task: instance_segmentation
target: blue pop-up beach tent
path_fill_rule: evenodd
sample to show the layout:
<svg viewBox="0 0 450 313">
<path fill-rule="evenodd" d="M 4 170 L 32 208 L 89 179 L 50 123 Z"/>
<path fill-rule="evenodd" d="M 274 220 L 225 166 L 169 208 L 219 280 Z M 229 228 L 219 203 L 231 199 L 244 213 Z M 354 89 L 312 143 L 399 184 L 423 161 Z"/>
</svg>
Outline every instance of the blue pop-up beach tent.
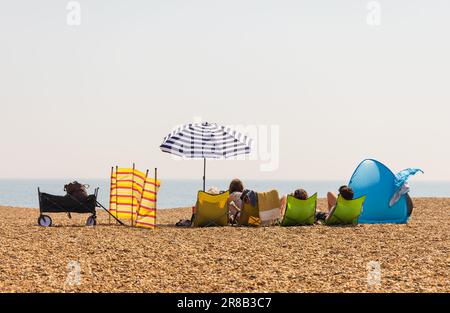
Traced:
<svg viewBox="0 0 450 313">
<path fill-rule="evenodd" d="M 388 168 L 380 162 L 372 159 L 366 159 L 360 163 L 354 172 L 348 185 L 353 189 L 355 198 L 366 195 L 363 210 L 358 221 L 360 223 L 406 223 L 408 219 L 408 212 L 406 195 L 402 195 L 398 201 L 392 206 L 389 205 L 390 200 L 399 187 L 399 183 L 404 183 L 410 175 L 414 175 L 420 169 L 408 169 L 403 171 L 396 175 Z"/>
</svg>

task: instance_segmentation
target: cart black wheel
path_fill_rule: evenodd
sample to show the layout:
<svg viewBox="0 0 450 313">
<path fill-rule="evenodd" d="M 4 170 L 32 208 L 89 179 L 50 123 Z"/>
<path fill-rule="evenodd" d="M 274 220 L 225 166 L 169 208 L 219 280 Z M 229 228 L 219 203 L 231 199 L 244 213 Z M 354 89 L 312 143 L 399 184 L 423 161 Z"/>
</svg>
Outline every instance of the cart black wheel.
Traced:
<svg viewBox="0 0 450 313">
<path fill-rule="evenodd" d="M 86 221 L 86 226 L 95 226 L 97 224 L 96 221 L 96 216 L 92 215 L 88 217 Z"/>
<path fill-rule="evenodd" d="M 45 227 L 50 227 L 52 224 L 52 219 L 47 215 L 40 215 L 38 219 L 38 225 Z"/>
</svg>

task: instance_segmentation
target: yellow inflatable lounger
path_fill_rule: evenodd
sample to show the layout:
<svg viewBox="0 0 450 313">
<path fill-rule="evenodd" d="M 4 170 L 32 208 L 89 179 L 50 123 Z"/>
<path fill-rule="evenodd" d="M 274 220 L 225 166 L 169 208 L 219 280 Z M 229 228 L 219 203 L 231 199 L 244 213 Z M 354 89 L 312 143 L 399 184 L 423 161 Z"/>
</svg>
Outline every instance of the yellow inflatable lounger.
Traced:
<svg viewBox="0 0 450 313">
<path fill-rule="evenodd" d="M 280 218 L 280 201 L 278 192 L 275 190 L 267 192 L 257 192 L 257 204 L 258 205 L 254 206 L 249 203 L 243 203 L 243 207 L 239 219 L 238 224 L 242 226 L 256 226 L 268 225 L 273 224 L 276 220 Z"/>
<path fill-rule="evenodd" d="M 227 200 L 229 196 L 229 192 L 225 192 L 217 195 L 199 191 L 197 199 L 195 213 L 195 217 L 193 223 L 194 227 L 222 226 L 228 226 L 228 217 Z"/>
<path fill-rule="evenodd" d="M 272 190 L 268 192 L 257 192 L 258 202 L 259 216 L 261 220 L 261 225 L 272 225 L 276 221 L 281 218 L 280 205 L 280 200 L 279 195 L 277 190 Z"/>
</svg>

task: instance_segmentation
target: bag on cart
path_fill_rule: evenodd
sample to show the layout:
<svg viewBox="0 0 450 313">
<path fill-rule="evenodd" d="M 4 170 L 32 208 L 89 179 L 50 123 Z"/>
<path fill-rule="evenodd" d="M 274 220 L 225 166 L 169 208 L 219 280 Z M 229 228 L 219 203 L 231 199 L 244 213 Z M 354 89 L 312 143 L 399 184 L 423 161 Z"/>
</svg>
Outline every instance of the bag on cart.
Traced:
<svg viewBox="0 0 450 313">
<path fill-rule="evenodd" d="M 66 191 L 67 195 L 68 195 L 82 202 L 87 200 L 88 196 L 87 190 L 85 189 L 89 186 L 82 184 L 81 184 L 76 181 L 74 181 L 64 186 L 64 191 Z"/>
</svg>

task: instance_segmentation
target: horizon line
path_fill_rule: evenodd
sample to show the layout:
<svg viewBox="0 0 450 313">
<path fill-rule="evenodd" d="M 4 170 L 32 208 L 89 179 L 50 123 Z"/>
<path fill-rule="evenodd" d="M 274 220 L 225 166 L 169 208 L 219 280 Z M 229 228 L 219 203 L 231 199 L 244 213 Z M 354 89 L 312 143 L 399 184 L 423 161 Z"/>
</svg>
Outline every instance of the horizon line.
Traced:
<svg viewBox="0 0 450 313">
<path fill-rule="evenodd" d="M 335 181 L 350 180 L 348 179 L 344 179 L 330 178 L 332 179 L 324 178 L 288 178 L 284 179 L 276 178 L 262 178 L 246 177 L 241 180 L 249 180 L 272 181 Z M 21 177 L 7 177 L 3 178 L 0 178 L 0 180 L 39 180 L 70 180 L 70 177 L 57 177 L 41 178 L 37 178 L 27 177 L 29 178 Z M 202 181 L 202 178 L 183 178 L 170 177 L 162 179 L 160 178 L 157 179 L 164 180 L 197 180 Z M 78 178 L 71 178 L 78 180 L 108 180 L 111 178 L 104 178 L 94 177 L 90 178 L 86 177 L 80 177 Z M 423 181 L 432 182 L 450 182 L 450 179 L 428 179 L 424 178 L 419 181 L 425 182 Z M 211 180 L 230 180 L 234 178 L 207 178 L 206 181 Z"/>
</svg>

